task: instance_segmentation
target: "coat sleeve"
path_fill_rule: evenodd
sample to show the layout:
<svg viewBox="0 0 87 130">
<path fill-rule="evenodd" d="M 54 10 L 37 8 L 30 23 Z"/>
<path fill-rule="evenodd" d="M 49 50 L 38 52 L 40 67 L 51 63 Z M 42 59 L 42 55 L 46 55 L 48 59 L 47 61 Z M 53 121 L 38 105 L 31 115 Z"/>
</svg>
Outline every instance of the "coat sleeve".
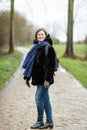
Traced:
<svg viewBox="0 0 87 130">
<path fill-rule="evenodd" d="M 45 65 L 46 63 L 45 68 L 45 73 L 44 80 L 47 80 L 48 82 L 52 82 L 51 81 L 53 78 L 55 65 L 55 52 L 53 47 L 51 47 L 53 46 L 49 47 L 48 51 L 48 55 L 46 56 Z"/>
</svg>

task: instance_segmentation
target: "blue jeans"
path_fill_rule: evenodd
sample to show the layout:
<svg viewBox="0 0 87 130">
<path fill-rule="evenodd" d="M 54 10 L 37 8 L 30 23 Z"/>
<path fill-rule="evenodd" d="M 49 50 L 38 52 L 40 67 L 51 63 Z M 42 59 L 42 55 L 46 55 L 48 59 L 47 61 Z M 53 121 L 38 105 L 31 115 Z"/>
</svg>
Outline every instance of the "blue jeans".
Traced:
<svg viewBox="0 0 87 130">
<path fill-rule="evenodd" d="M 35 98 L 37 109 L 38 114 L 37 121 L 43 121 L 44 110 L 46 114 L 47 121 L 52 121 L 52 110 L 49 98 L 49 93 L 48 88 L 44 88 L 44 86 L 40 85 L 38 85 L 37 88 Z"/>
</svg>

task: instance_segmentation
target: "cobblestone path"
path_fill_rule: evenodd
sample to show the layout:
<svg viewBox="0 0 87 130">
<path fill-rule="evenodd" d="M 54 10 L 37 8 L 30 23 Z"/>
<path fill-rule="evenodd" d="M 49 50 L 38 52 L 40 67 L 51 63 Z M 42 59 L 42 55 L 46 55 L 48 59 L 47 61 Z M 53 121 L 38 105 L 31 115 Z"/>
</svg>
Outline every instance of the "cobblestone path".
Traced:
<svg viewBox="0 0 87 130">
<path fill-rule="evenodd" d="M 79 83 L 79 82 L 74 79 L 72 75 L 71 75 L 62 68 L 60 67 L 58 71 L 56 73 L 55 80 L 55 84 L 52 85 L 49 90 L 52 104 L 53 114 L 54 126 L 53 130 L 87 130 L 87 90 L 82 87 Z M 28 88 L 25 83 L 23 79 L 23 74 L 22 76 L 23 71 L 20 64 L 20 66 L 12 77 L 6 84 L 4 88 L 0 91 L 0 130 L 30 130 L 30 126 L 36 121 L 36 116 L 37 116 L 34 96 L 36 88 L 35 86 L 31 86 L 31 88 Z M 27 50 L 23 48 L 19 48 L 23 53 L 27 52 Z"/>
</svg>

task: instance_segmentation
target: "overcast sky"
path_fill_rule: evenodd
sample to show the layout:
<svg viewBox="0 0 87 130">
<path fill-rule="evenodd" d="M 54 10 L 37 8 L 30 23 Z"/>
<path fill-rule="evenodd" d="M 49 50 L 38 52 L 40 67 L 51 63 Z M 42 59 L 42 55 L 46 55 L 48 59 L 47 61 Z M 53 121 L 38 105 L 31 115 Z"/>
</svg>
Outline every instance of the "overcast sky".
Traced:
<svg viewBox="0 0 87 130">
<path fill-rule="evenodd" d="M 17 10 L 19 12 L 30 21 L 37 25 L 41 27 L 45 27 L 49 33 L 51 33 L 61 40 L 65 41 L 66 39 L 67 20 L 67 14 L 68 0 L 15 0 L 15 10 Z M 79 40 L 84 39 L 87 34 L 87 0 L 75 0 L 74 18 L 75 23 L 74 24 L 74 40 Z"/>
</svg>

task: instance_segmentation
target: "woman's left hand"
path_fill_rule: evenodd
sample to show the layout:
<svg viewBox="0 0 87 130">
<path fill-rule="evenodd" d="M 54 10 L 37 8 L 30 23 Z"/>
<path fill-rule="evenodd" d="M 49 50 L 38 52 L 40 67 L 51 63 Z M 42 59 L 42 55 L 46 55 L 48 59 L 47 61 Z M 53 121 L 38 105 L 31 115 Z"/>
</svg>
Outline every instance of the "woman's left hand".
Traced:
<svg viewBox="0 0 87 130">
<path fill-rule="evenodd" d="M 44 83 L 44 87 L 47 88 L 49 87 L 49 82 L 45 80 Z"/>
</svg>

